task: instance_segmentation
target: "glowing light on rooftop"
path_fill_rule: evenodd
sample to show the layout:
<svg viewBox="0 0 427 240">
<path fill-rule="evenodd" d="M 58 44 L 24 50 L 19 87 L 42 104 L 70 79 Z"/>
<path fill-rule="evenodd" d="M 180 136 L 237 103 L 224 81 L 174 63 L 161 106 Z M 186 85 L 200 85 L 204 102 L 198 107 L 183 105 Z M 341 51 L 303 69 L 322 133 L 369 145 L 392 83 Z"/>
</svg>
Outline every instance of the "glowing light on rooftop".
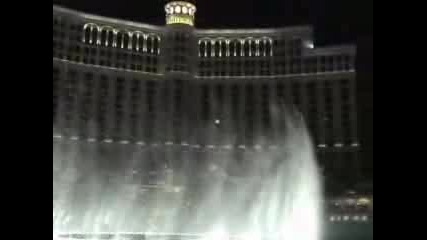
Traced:
<svg viewBox="0 0 427 240">
<path fill-rule="evenodd" d="M 165 7 L 166 17 L 166 24 L 170 25 L 171 24 L 183 24 L 187 25 L 194 26 L 194 20 L 195 16 L 194 15 L 196 11 L 196 7 L 190 3 L 183 1 L 174 1 L 167 3 Z"/>
<path fill-rule="evenodd" d="M 192 20 L 190 18 L 186 17 L 174 16 L 170 16 L 167 20 L 167 24 L 182 24 L 189 25 L 193 26 L 194 24 Z"/>
<path fill-rule="evenodd" d="M 359 200 L 358 198 L 357 204 L 360 205 L 367 205 L 371 203 L 371 200 L 368 198 L 360 198 Z"/>
</svg>

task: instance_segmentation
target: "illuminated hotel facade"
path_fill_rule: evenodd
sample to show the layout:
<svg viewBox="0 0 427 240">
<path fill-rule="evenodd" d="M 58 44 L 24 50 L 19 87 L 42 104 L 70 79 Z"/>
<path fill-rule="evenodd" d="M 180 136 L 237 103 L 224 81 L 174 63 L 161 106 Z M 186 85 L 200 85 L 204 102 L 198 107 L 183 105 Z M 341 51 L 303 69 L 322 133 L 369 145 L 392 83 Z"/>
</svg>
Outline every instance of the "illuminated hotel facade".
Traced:
<svg viewBox="0 0 427 240">
<path fill-rule="evenodd" d="M 348 45 L 318 48 L 314 46 L 312 27 L 304 26 L 269 29 L 198 29 L 194 27 L 196 8 L 191 2 L 170 1 L 165 7 L 166 17 L 166 26 L 156 26 L 85 14 L 53 5 L 53 135 L 54 149 L 69 149 L 72 144 L 81 146 L 80 154 L 97 152 L 107 164 L 93 163 L 97 169 L 107 172 L 125 170 L 132 164 L 132 168 L 145 168 L 139 163 L 130 163 L 121 160 L 142 157 L 157 160 L 146 164 L 153 169 L 174 169 L 176 162 L 169 159 L 185 159 L 189 152 L 215 152 L 219 154 L 229 151 L 239 151 L 243 154 L 258 154 L 279 147 L 272 141 L 259 144 L 255 141 L 257 136 L 265 136 L 269 139 L 276 139 L 278 126 L 270 114 L 272 104 L 282 102 L 295 106 L 303 115 L 316 146 L 318 158 L 325 176 L 343 182 L 347 176 L 358 177 L 359 169 L 358 165 L 359 139 L 357 131 L 355 65 L 356 47 Z M 150 185 L 152 180 L 136 174 L 135 181 Z M 86 162 L 83 171 L 93 166 Z M 231 142 L 229 132 L 234 133 Z M 160 148 L 168 151 L 155 151 Z"/>
</svg>

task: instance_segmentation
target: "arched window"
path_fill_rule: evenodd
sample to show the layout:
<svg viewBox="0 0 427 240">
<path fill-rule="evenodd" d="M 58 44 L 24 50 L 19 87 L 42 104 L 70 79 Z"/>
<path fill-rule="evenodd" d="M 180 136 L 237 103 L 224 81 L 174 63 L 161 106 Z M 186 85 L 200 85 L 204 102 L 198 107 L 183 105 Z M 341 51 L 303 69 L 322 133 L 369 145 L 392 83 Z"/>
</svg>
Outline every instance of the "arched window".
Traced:
<svg viewBox="0 0 427 240">
<path fill-rule="evenodd" d="M 96 27 L 91 27 L 91 31 L 89 43 L 91 44 L 95 44 L 97 43 L 98 33 L 98 28 Z"/>
<path fill-rule="evenodd" d="M 270 39 L 268 39 L 268 43 L 269 47 L 267 55 L 268 54 L 270 55 L 268 56 L 273 56 L 273 41 L 270 37 Z"/>
<path fill-rule="evenodd" d="M 227 48 L 226 43 L 225 41 L 221 41 L 220 44 L 220 56 L 227 56 Z"/>
<path fill-rule="evenodd" d="M 250 47 L 249 44 L 250 39 L 249 42 L 247 39 L 245 42 L 244 40 L 243 46 L 244 50 L 243 48 L 244 52 L 243 50 L 243 56 L 249 56 Z"/>
<path fill-rule="evenodd" d="M 272 43 L 271 39 L 266 39 L 265 42 L 266 46 L 265 47 L 266 56 L 272 56 L 272 46 L 271 42 Z"/>
<path fill-rule="evenodd" d="M 120 31 L 122 32 L 118 32 L 117 37 L 117 45 L 115 45 L 119 48 L 127 48 L 129 40 L 129 38 L 128 33 Z"/>
<path fill-rule="evenodd" d="M 211 41 L 205 41 L 207 42 L 206 47 L 206 57 L 210 57 L 212 52 L 212 45 Z"/>
<path fill-rule="evenodd" d="M 143 51 L 144 41 L 145 37 L 142 33 L 142 35 L 137 35 L 137 39 L 138 45 L 137 43 L 138 49 L 138 51 Z"/>
<path fill-rule="evenodd" d="M 266 39 L 264 39 L 260 41 L 259 46 L 259 50 L 260 56 L 266 56 Z"/>
<path fill-rule="evenodd" d="M 106 29 L 102 29 L 101 32 L 101 34 L 100 45 L 105 46 L 107 46 L 107 41 L 108 33 Z"/>
<path fill-rule="evenodd" d="M 235 41 L 231 41 L 229 45 L 230 56 L 237 56 L 237 48 L 236 50 L 237 44 L 239 42 Z"/>
<path fill-rule="evenodd" d="M 205 41 L 199 41 L 199 56 L 203 57 L 207 57 L 205 55 L 206 44 Z"/>
<path fill-rule="evenodd" d="M 150 36 L 147 38 L 147 42 L 146 44 L 147 48 L 147 52 L 151 53 L 153 52 L 152 48 L 153 50 L 153 38 L 154 37 Z"/>
<path fill-rule="evenodd" d="M 133 31 L 132 42 L 132 46 L 133 50 L 138 51 L 142 48 L 142 41 L 141 41 L 143 33 L 139 31 L 135 31 L 134 33 Z"/>
<path fill-rule="evenodd" d="M 157 37 L 158 41 L 157 54 L 160 55 L 161 45 L 161 38 L 159 37 Z"/>
<path fill-rule="evenodd" d="M 249 48 L 250 46 L 249 52 L 249 56 L 256 56 L 256 42 L 252 39 L 250 39 L 249 42 Z"/>
<path fill-rule="evenodd" d="M 100 44 L 104 46 L 109 46 L 109 47 L 113 46 L 114 35 L 113 28 L 109 27 L 104 27 L 102 28 L 101 29 L 101 35 Z"/>
<path fill-rule="evenodd" d="M 138 49 L 138 35 L 134 33 L 132 36 L 131 40 L 131 44 L 132 50 L 137 51 Z"/>
<path fill-rule="evenodd" d="M 151 53 L 155 53 L 156 54 L 158 53 L 159 45 L 159 38 L 157 37 L 153 37 L 153 47 Z"/>
<path fill-rule="evenodd" d="M 129 33 L 125 33 L 123 37 L 124 37 L 123 42 L 123 48 L 125 49 L 129 49 L 130 39 L 130 37 Z"/>
<path fill-rule="evenodd" d="M 218 57 L 221 56 L 220 51 L 221 50 L 220 41 L 216 41 L 214 44 L 215 47 L 214 52 L 214 56 Z"/>
<path fill-rule="evenodd" d="M 91 27 L 88 27 L 84 29 L 83 41 L 84 43 L 88 43 L 90 42 L 91 34 Z"/>
<path fill-rule="evenodd" d="M 260 41 L 258 38 L 255 42 L 256 50 L 255 56 L 260 56 Z"/>
<path fill-rule="evenodd" d="M 235 42 L 236 44 L 236 49 L 235 53 L 236 52 L 235 56 L 242 56 L 243 50 L 242 41 L 241 42 L 240 40 Z"/>
</svg>

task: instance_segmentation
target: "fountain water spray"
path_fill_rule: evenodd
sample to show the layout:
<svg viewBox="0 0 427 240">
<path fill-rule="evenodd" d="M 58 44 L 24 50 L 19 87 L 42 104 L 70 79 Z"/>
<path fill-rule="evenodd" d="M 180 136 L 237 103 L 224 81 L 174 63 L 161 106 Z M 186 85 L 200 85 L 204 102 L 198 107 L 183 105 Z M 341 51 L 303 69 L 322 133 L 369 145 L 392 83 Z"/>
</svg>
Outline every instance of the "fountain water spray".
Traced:
<svg viewBox="0 0 427 240">
<path fill-rule="evenodd" d="M 191 144 L 174 147 L 172 151 L 164 145 L 152 150 L 141 150 L 140 146 L 111 146 L 118 149 L 123 148 L 125 153 L 133 152 L 132 157 L 119 167 L 124 170 L 121 178 L 105 177 L 99 169 L 102 149 L 94 144 L 70 142 L 62 142 L 54 143 L 53 163 L 54 167 L 53 192 L 54 232 L 67 233 L 74 232 L 97 233 L 101 232 L 118 233 L 129 232 L 189 234 L 195 233 L 207 239 L 222 239 L 230 237 L 248 240 L 270 239 L 303 240 L 317 240 L 321 238 L 322 201 L 322 186 L 315 158 L 315 152 L 303 120 L 296 112 L 273 106 L 271 112 L 274 137 L 258 136 L 253 146 L 238 146 L 233 142 L 236 138 L 233 132 L 222 132 L 224 141 L 219 145 L 205 146 L 203 151 L 198 148 L 192 148 Z M 172 187 L 167 187 L 169 183 L 144 187 L 132 180 L 135 173 L 141 171 L 141 162 L 151 159 L 157 160 L 153 151 L 162 153 L 162 160 L 173 161 L 177 153 L 185 160 L 180 169 L 163 171 L 173 173 Z M 212 137 L 210 131 L 203 131 L 207 139 Z M 215 125 L 219 125 L 221 121 L 215 119 Z M 221 152 L 213 150 L 222 147 Z M 224 130 L 216 129 L 219 133 Z"/>
</svg>

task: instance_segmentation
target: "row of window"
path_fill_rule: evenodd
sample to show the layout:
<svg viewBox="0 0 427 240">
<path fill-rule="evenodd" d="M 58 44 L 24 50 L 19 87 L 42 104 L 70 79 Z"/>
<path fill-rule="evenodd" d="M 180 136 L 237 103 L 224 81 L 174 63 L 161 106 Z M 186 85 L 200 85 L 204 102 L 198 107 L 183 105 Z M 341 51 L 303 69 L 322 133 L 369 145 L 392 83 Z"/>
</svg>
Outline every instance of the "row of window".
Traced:
<svg viewBox="0 0 427 240">
<path fill-rule="evenodd" d="M 100 46 L 111 47 L 130 50 L 147 53 L 156 54 L 160 54 L 160 43 L 161 39 L 158 35 L 150 33 L 144 33 L 140 31 L 134 31 L 118 30 L 112 27 L 108 26 L 99 26 L 92 23 L 88 23 L 83 26 L 83 31 L 82 42 L 89 44 L 100 45 Z"/>
<path fill-rule="evenodd" d="M 201 61 L 199 65 L 199 76 L 205 77 L 224 76 L 252 76 L 279 75 L 309 73 L 341 71 L 346 71 L 353 70 L 354 66 L 354 59 L 351 55 L 344 55 L 308 57 L 302 59 L 299 57 L 285 57 L 277 56 L 271 60 L 260 59 L 256 60 L 245 59 L 244 61 L 231 60 L 234 58 L 225 59 L 215 58 L 219 61 Z M 96 46 L 92 46 L 73 41 L 69 41 L 67 46 L 64 45 L 65 39 L 54 37 L 53 42 L 53 56 L 59 58 L 64 58 L 69 60 L 91 64 L 97 64 L 105 66 L 149 72 L 158 72 L 157 59 L 153 60 L 153 63 L 140 61 L 139 54 L 146 55 L 150 55 L 151 50 L 146 53 L 126 51 L 111 51 L 111 48 L 102 45 Z M 200 41 L 200 45 L 202 51 L 207 52 L 207 56 L 231 56 L 243 50 L 243 56 L 256 55 L 265 56 L 272 50 L 271 39 L 265 38 L 258 39 L 246 39 L 241 46 L 241 40 L 232 41 L 220 40 L 214 41 L 212 45 L 212 40 L 206 40 Z M 98 30 L 103 28 L 89 24 L 85 24 L 86 32 L 98 37 Z M 187 71 L 189 70 L 188 66 L 183 65 L 181 61 L 174 61 L 180 63 L 166 70 Z M 129 34 L 122 35 L 117 31 L 119 43 L 126 45 L 131 43 L 128 38 Z M 153 35 L 147 43 L 149 47 L 156 45 L 156 39 Z M 179 40 L 185 40 L 187 36 L 184 34 L 177 34 L 175 37 Z M 182 55 L 188 51 L 183 46 L 177 45 L 184 50 Z M 66 36 L 64 32 L 60 29 L 60 36 Z M 133 48 L 138 46 L 138 44 L 131 44 Z M 138 39 L 138 35 L 130 34 Z M 84 39 L 90 39 L 88 34 Z M 300 45 L 300 43 L 296 43 L 293 45 Z M 140 40 L 145 38 L 140 36 Z"/>
<path fill-rule="evenodd" d="M 291 59 L 287 61 L 283 61 L 280 59 L 274 59 L 273 61 L 259 60 L 229 61 L 199 61 L 199 76 L 205 77 L 226 76 L 249 76 L 254 75 L 258 76 L 273 75 L 299 74 L 304 73 L 334 72 L 349 71 L 353 70 L 353 66 L 348 62 L 344 64 L 343 62 L 328 64 L 323 64 L 319 62 L 308 61 L 299 59 Z"/>
<path fill-rule="evenodd" d="M 138 71 L 157 73 L 158 71 L 158 56 L 148 55 L 137 53 L 122 51 L 116 51 L 112 52 L 107 49 L 91 46 L 76 44 L 71 44 L 66 50 L 63 44 L 54 40 L 53 43 L 53 57 L 81 63 L 111 67 L 122 69 L 128 69 Z"/>
<path fill-rule="evenodd" d="M 271 38 L 264 37 L 264 38 L 257 39 L 249 38 L 245 39 L 223 40 L 213 40 L 207 39 L 199 40 L 199 56 L 202 57 L 260 57 L 273 56 L 273 42 Z"/>
</svg>

